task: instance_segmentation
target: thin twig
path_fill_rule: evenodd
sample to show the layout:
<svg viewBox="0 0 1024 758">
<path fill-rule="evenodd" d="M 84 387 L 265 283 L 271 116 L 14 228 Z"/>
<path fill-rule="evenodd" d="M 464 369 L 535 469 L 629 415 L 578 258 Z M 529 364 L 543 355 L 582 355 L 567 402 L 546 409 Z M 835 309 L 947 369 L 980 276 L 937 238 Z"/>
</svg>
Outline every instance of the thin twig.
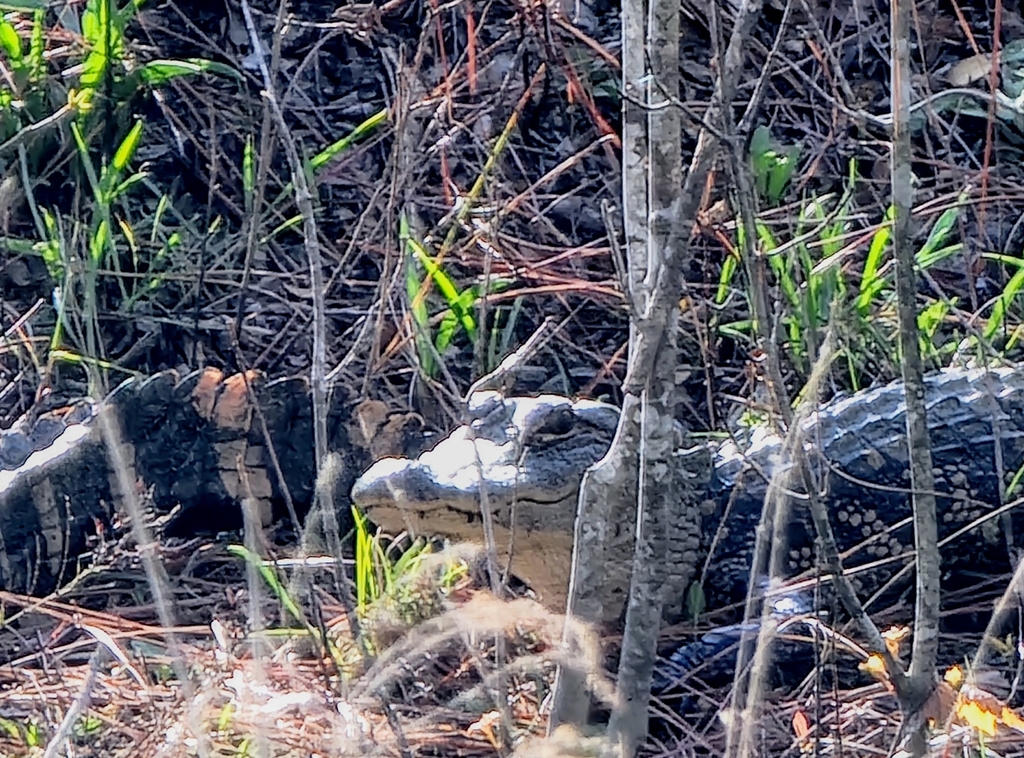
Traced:
<svg viewBox="0 0 1024 758">
<path fill-rule="evenodd" d="M 895 212 L 891 242 L 895 257 L 898 322 L 906 408 L 907 438 L 914 519 L 917 576 L 912 654 L 906 686 L 901 689 L 900 682 L 894 682 L 904 718 L 903 735 L 909 739 L 911 753 L 916 756 L 924 755 L 928 748 L 924 720 L 920 712 L 934 688 L 939 636 L 940 586 L 940 561 L 934 478 L 927 417 L 916 304 L 917 282 L 910 224 L 913 199 L 912 147 L 910 137 L 911 82 L 910 55 L 910 0 L 893 0 L 891 7 L 891 100 L 893 127 L 891 162 L 892 203 Z"/>
<path fill-rule="evenodd" d="M 254 22 L 252 12 L 247 0 L 242 0 L 241 5 L 251 44 L 256 54 L 264 84 L 263 96 L 268 104 L 278 129 L 292 176 L 297 206 L 303 219 L 304 246 L 309 263 L 313 308 L 312 328 L 313 344 L 311 367 L 311 384 L 313 401 L 314 445 L 318 472 L 327 456 L 326 381 L 326 322 L 323 268 L 312 196 L 303 164 L 276 97 L 274 82 L 263 54 L 264 49 Z M 286 1 L 281 0 L 274 30 L 275 47 L 274 58 L 279 57 L 279 46 L 283 36 Z"/>
<path fill-rule="evenodd" d="M 56 731 L 46 747 L 42 758 L 56 758 L 67 753 L 65 748 L 72 731 L 79 722 L 79 718 L 86 709 L 91 701 L 92 690 L 95 685 L 99 668 L 105 656 L 102 651 L 106 650 L 102 644 L 98 644 L 90 657 L 88 667 L 88 673 L 79 693 L 68 708 Z"/>
<path fill-rule="evenodd" d="M 524 344 L 504 359 L 493 371 L 477 380 L 470 388 L 465 397 L 466 402 L 475 393 L 485 390 L 496 390 L 504 394 L 510 389 L 510 384 L 514 379 L 514 374 L 548 343 L 557 330 L 554 318 L 548 316 Z"/>
</svg>

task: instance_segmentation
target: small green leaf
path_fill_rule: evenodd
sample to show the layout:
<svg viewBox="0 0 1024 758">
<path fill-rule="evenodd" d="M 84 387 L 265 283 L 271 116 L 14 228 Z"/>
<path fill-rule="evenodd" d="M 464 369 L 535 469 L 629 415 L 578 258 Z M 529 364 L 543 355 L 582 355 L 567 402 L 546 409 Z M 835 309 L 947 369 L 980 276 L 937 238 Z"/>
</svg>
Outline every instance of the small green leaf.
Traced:
<svg viewBox="0 0 1024 758">
<path fill-rule="evenodd" d="M 143 123 L 140 118 L 133 126 L 131 130 L 119 146 L 113 158 L 112 165 L 115 170 L 119 175 L 125 169 L 135 152 L 137 148 L 141 138 L 143 127 Z"/>
<path fill-rule="evenodd" d="M 691 583 L 687 591 L 686 600 L 686 608 L 688 616 L 692 623 L 696 624 L 706 607 L 706 598 L 702 583 L 697 581 Z"/>
<path fill-rule="evenodd" d="M 23 60 L 23 55 L 20 37 L 12 24 L 5 20 L 0 20 L 0 47 L 6 55 L 11 66 L 16 69 L 19 68 Z"/>
<path fill-rule="evenodd" d="M 1020 268 L 1013 275 L 996 301 L 994 305 L 984 331 L 985 340 L 991 340 L 1003 326 L 1009 308 L 1024 284 L 1024 268 Z"/>
<path fill-rule="evenodd" d="M 217 74 L 242 81 L 243 77 L 235 68 L 221 63 L 204 59 L 191 58 L 180 60 L 156 60 L 148 62 L 138 69 L 138 74 L 141 81 L 152 87 L 159 87 L 174 79 L 186 76 L 193 76 L 206 73 Z"/>
</svg>

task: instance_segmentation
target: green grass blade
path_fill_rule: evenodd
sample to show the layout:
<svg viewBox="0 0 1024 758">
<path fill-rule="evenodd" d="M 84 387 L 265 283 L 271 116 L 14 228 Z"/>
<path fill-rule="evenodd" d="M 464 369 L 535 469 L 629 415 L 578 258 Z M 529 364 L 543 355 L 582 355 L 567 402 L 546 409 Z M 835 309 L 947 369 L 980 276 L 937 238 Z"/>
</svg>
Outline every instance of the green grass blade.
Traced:
<svg viewBox="0 0 1024 758">
<path fill-rule="evenodd" d="M 933 357 L 939 357 L 939 347 L 934 340 L 939 328 L 948 314 L 950 307 L 956 303 L 948 303 L 943 300 L 937 300 L 921 311 L 917 318 L 919 333 L 924 354 Z"/>
<path fill-rule="evenodd" d="M 459 328 L 458 316 L 450 309 L 444 313 L 435 338 L 435 347 L 439 354 L 443 355 L 445 350 L 449 347 L 453 339 Z"/>
<path fill-rule="evenodd" d="M 251 213 L 253 209 L 256 179 L 254 138 L 252 134 L 247 134 L 243 151 L 242 172 L 244 205 L 247 213 Z"/>
<path fill-rule="evenodd" d="M 82 164 L 91 187 L 96 202 L 106 209 L 106 202 L 101 190 L 101 186 L 99 177 L 96 172 L 89 149 L 79 124 L 72 122 L 70 126 Z"/>
<path fill-rule="evenodd" d="M 405 275 L 407 296 L 410 302 L 415 332 L 414 341 L 422 370 L 429 377 L 435 377 L 438 369 L 429 342 L 429 317 L 426 300 L 417 297 L 423 282 L 420 277 L 415 255 L 413 251 L 411 233 L 407 217 L 403 211 L 400 217 L 399 239 L 403 250 L 407 251 L 405 258 Z"/>
<path fill-rule="evenodd" d="M 364 137 L 370 134 L 387 121 L 388 111 L 385 107 L 355 127 L 349 135 L 340 139 L 311 158 L 310 165 L 314 171 L 321 169 L 337 156 Z"/>
<path fill-rule="evenodd" d="M 732 281 L 738 268 L 739 262 L 739 256 L 738 252 L 728 252 L 726 257 L 722 265 L 718 286 L 714 298 L 715 305 L 721 305 L 725 303 L 732 285 Z"/>
<path fill-rule="evenodd" d="M 740 342 L 746 342 L 750 335 L 753 325 L 751 320 L 747 319 L 731 322 L 720 326 L 719 330 L 722 335 L 735 339 Z"/>
<path fill-rule="evenodd" d="M 65 268 L 60 246 L 59 233 L 54 215 L 47 208 L 40 208 L 42 219 L 46 234 L 46 239 L 33 246 L 42 258 L 49 274 L 53 280 L 58 282 L 63 279 Z"/>
<path fill-rule="evenodd" d="M 411 238 L 407 241 L 411 250 L 433 280 L 450 308 L 455 312 L 459 322 L 471 340 L 475 340 L 477 327 L 471 311 L 472 302 L 469 308 L 463 305 L 461 294 L 446 273 L 438 266 L 420 243 Z"/>
<path fill-rule="evenodd" d="M 862 317 L 866 316 L 874 299 L 884 286 L 884 281 L 879 277 L 879 273 L 884 255 L 890 239 L 892 223 L 895 215 L 895 208 L 891 205 L 886 212 L 885 219 L 882 224 L 872 237 L 861 280 L 859 293 L 855 303 L 855 307 Z"/>
<path fill-rule="evenodd" d="M 285 231 L 296 227 L 302 224 L 303 220 L 302 215 L 295 215 L 280 224 L 259 241 L 261 244 L 265 244 L 269 241 Z"/>
<path fill-rule="evenodd" d="M 102 219 L 98 224 L 89 244 L 90 258 L 94 268 L 99 268 L 102 263 L 105 252 L 110 241 L 110 228 L 106 219 Z"/>
<path fill-rule="evenodd" d="M 354 504 L 351 508 L 354 517 L 356 538 L 355 555 L 357 609 L 361 614 L 378 595 L 377 586 L 373 579 L 373 538 L 369 533 L 368 520 Z"/>
<path fill-rule="evenodd" d="M 118 184 L 114 189 L 112 194 L 112 198 L 116 198 L 121 196 L 136 184 L 143 182 L 147 178 L 147 174 L 144 172 L 137 172 Z"/>
<path fill-rule="evenodd" d="M 130 376 L 139 377 L 143 374 L 119 366 L 112 362 L 87 356 L 61 349 L 54 349 L 49 353 L 49 357 L 54 361 L 79 366 L 94 366 L 105 371 L 116 371 Z"/>
<path fill-rule="evenodd" d="M 916 257 L 917 267 L 923 270 L 930 268 L 940 263 L 948 258 L 955 256 L 963 250 L 963 243 L 955 243 L 931 251 L 929 255 L 925 256 L 921 256 L 919 252 Z"/>
<path fill-rule="evenodd" d="M 33 15 L 33 23 L 27 63 L 30 69 L 29 74 L 30 81 L 39 82 L 45 78 L 46 68 L 44 27 L 45 15 L 44 11 L 38 9 Z"/>
<path fill-rule="evenodd" d="M 158 88 L 177 78 L 212 73 L 239 81 L 244 81 L 243 75 L 232 66 L 209 60 L 197 58 L 190 58 L 178 60 L 170 60 L 162 59 L 151 61 L 139 67 L 137 71 L 140 80 L 151 87 Z"/>
<path fill-rule="evenodd" d="M 778 244 L 773 235 L 770 228 L 761 221 L 755 221 L 755 228 L 758 240 L 765 254 L 771 254 L 778 248 Z"/>
<path fill-rule="evenodd" d="M 1008 500 L 1016 499 L 1022 478 L 1024 478 L 1024 465 L 1015 472 L 1015 473 L 1010 483 L 1007 488 L 1006 496 Z"/>
<path fill-rule="evenodd" d="M 940 252 L 949 248 L 941 248 L 949 236 L 956 227 L 958 221 L 961 205 L 960 202 L 947 209 L 938 218 L 930 231 L 927 239 L 915 256 L 915 264 L 925 270 L 949 255 L 941 257 Z M 965 198 L 961 194 L 961 203 Z"/>
<path fill-rule="evenodd" d="M 1010 306 L 1012 304 L 1024 283 L 1024 266 L 1015 272 L 998 298 L 994 305 L 983 334 L 986 340 L 991 340 L 1003 326 Z M 1018 264 L 1024 264 L 1023 260 Z"/>
<path fill-rule="evenodd" d="M 982 253 L 982 257 L 987 260 L 989 260 L 1013 267 L 1018 268 L 1024 265 L 1024 259 L 997 253 L 990 253 Z"/>
<path fill-rule="evenodd" d="M 102 85 L 110 59 L 109 51 L 113 48 L 112 42 L 113 31 L 109 16 L 109 0 L 90 0 L 82 17 L 82 26 L 83 36 L 89 46 L 89 51 L 82 65 L 82 72 L 79 79 L 80 86 L 84 89 L 96 90 Z"/>
<path fill-rule="evenodd" d="M 525 303 L 525 299 L 521 296 L 514 299 L 507 321 L 502 329 L 501 338 L 499 346 L 499 353 L 493 363 L 495 366 L 509 354 L 512 350 L 512 342 L 515 336 L 516 330 L 521 313 Z"/>
<path fill-rule="evenodd" d="M 242 545 L 227 545 L 227 551 L 232 554 L 243 559 L 258 571 L 265 582 L 288 613 L 298 622 L 309 628 L 302 612 L 280 580 L 272 565 L 268 563 Z"/>
<path fill-rule="evenodd" d="M 158 231 L 161 227 L 164 216 L 170 207 L 170 198 L 165 192 L 159 196 L 154 215 L 150 233 L 149 242 L 151 245 L 155 245 L 157 241 L 157 235 Z"/>
</svg>

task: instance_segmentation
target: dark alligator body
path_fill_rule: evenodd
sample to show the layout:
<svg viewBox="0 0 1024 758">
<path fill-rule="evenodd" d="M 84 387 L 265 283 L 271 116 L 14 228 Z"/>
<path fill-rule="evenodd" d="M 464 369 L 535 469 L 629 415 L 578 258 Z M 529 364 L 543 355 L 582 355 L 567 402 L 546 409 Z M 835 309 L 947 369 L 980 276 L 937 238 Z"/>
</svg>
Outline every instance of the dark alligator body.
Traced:
<svg viewBox="0 0 1024 758">
<path fill-rule="evenodd" d="M 174 370 L 123 382 L 101 403 L 81 401 L 68 408 L 26 419 L 0 436 L 0 589 L 45 593 L 74 575 L 76 558 L 83 552 L 88 535 L 109 524 L 118 512 L 122 494 L 108 456 L 97 414 L 105 408 L 117 422 L 131 481 L 139 485 L 140 502 L 159 513 L 181 507 L 168 532 L 232 530 L 241 526 L 240 496 L 250 496 L 257 502 L 263 520 L 286 515 L 286 489 L 300 517 L 309 510 L 313 497 L 315 470 L 312 411 L 308 383 L 301 379 L 268 381 L 255 372 L 224 377 L 219 370 L 207 369 L 181 377 Z M 339 387 L 330 395 L 329 445 L 344 456 L 337 488 L 346 494 L 357 474 L 371 462 L 367 449 L 351 439 L 349 394 Z M 352 523 L 348 507 L 339 509 L 343 529 Z M 268 451 L 271 445 L 277 456 L 280 478 Z"/>
<path fill-rule="evenodd" d="M 1011 508 L 1004 517 L 984 518 L 1002 504 L 1000 474 L 1008 486 L 1024 465 L 1024 373 L 1010 367 L 988 370 L 948 370 L 926 377 L 926 398 L 937 500 L 940 541 L 949 538 L 970 524 L 979 522 L 942 547 L 945 590 L 970 588 L 993 576 L 1010 571 L 1014 535 L 1024 542 L 1024 508 Z M 805 445 L 846 567 L 862 600 L 868 600 L 911 560 L 914 545 L 903 388 L 899 382 L 833 400 L 803 422 Z M 743 451 L 733 444 L 720 448 L 711 487 L 713 511 L 704 522 L 704 538 L 711 539 L 719 526 L 725 529 L 705 581 L 712 603 L 735 602 L 746 593 L 754 531 L 768 490 L 764 473 L 786 472 L 780 483 L 798 495 L 791 499 L 784 567 L 790 577 L 815 569 L 815 534 L 803 488 L 792 466 L 778 463 L 781 447 L 779 438 L 767 435 Z M 890 603 L 897 598 L 891 592 L 877 601 Z M 906 581 L 892 591 L 906 591 Z"/>
<path fill-rule="evenodd" d="M 1024 374 L 1015 369 L 949 370 L 926 377 L 926 399 L 937 504 L 942 562 L 943 618 L 939 665 L 963 664 L 988 622 L 991 608 L 1008 581 L 992 581 L 1013 571 L 1024 537 L 1024 509 L 1018 506 L 994 513 L 1024 493 L 1006 491 L 1024 466 Z M 806 451 L 849 578 L 869 613 L 886 610 L 887 624 L 913 621 L 913 532 L 903 385 L 894 383 L 833 400 L 802 423 Z M 716 618 L 732 622 L 671 651 L 654 678 L 659 691 L 690 680 L 691 671 L 703 682 L 726 686 L 732 682 L 741 629 L 756 638 L 758 624 L 738 624 L 749 585 L 755 533 L 768 492 L 767 478 L 780 473 L 775 483 L 788 489 L 782 584 L 769 603 L 788 599 L 834 626 L 844 615 L 832 590 L 828 573 L 816 552 L 816 538 L 804 487 L 794 466 L 781 460 L 782 441 L 771 434 L 744 448 L 730 442 L 718 450 L 703 522 L 701 556 L 708 555 L 716 539 L 703 583 L 709 608 L 733 607 Z M 810 640 L 817 636 L 795 616 L 786 636 L 774 642 L 771 681 L 794 686 L 816 667 Z M 859 658 L 843 654 L 819 672 L 849 685 L 862 680 L 856 669 Z M 671 700 L 680 710 L 691 710 L 696 704 L 692 682 Z M 677 594 L 677 607 L 668 610 L 670 621 L 686 610 Z M 775 613 L 776 622 L 785 621 L 787 615 Z"/>
</svg>

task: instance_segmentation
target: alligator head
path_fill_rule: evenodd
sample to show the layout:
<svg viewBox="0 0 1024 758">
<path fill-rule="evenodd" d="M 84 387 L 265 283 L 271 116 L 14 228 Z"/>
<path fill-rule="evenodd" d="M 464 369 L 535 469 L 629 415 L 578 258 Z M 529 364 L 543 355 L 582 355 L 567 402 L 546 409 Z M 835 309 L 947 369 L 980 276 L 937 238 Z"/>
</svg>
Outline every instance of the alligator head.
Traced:
<svg viewBox="0 0 1024 758">
<path fill-rule="evenodd" d="M 492 513 L 500 566 L 504 566 L 511 550 L 511 572 L 527 582 L 550 606 L 564 608 L 570 570 L 578 490 L 583 473 L 607 452 L 618 422 L 619 410 L 613 406 L 588 400 L 573 401 L 554 395 L 506 398 L 490 391 L 474 394 L 469 401 L 469 421 L 419 458 L 385 458 L 378 461 L 355 482 L 351 499 L 377 524 L 394 535 L 406 531 L 414 535 L 438 536 L 458 542 L 480 542 L 482 503 Z"/>
</svg>

